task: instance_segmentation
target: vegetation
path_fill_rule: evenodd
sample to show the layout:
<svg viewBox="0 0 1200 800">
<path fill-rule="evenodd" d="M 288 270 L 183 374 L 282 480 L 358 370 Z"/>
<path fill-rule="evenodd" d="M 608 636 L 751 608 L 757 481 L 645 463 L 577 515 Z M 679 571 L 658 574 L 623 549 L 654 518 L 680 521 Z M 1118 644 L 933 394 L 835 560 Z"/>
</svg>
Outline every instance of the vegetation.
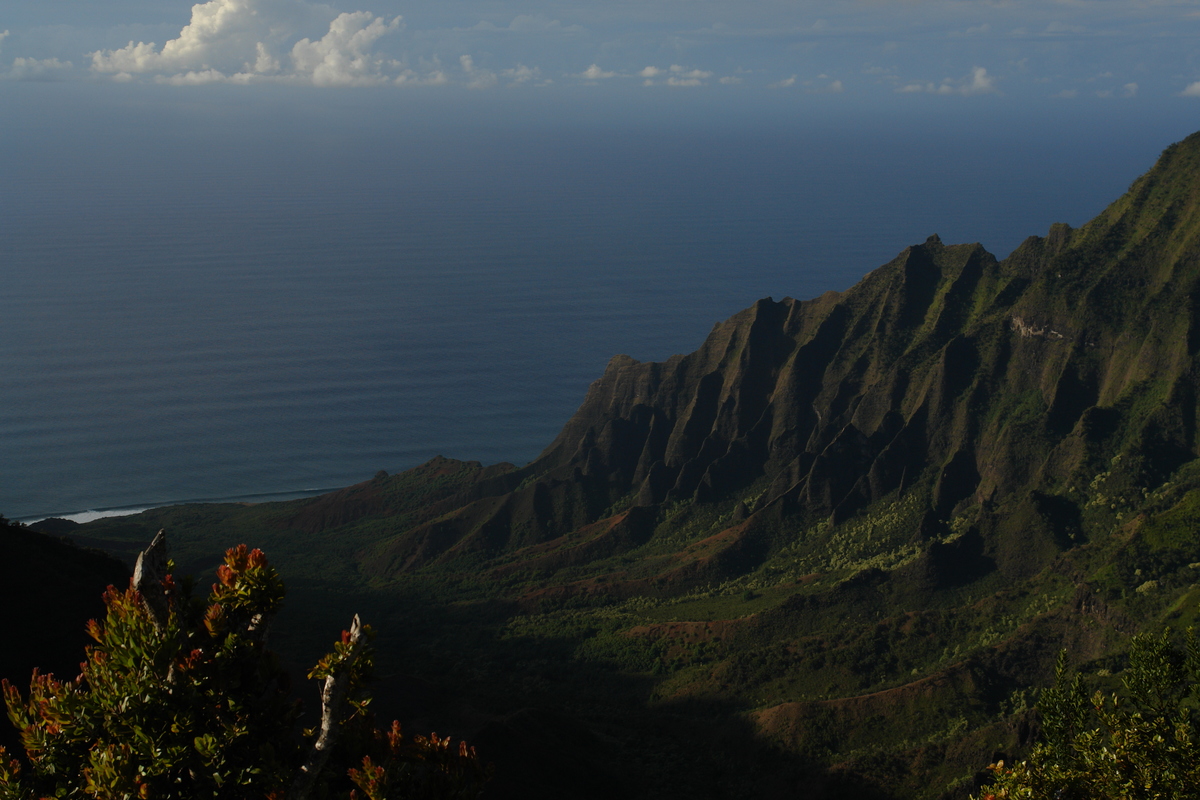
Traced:
<svg viewBox="0 0 1200 800">
<path fill-rule="evenodd" d="M 1032 800 L 1089 800 L 1093 798 L 1124 798 L 1130 800 L 1191 800 L 1200 794 L 1200 649 L 1191 629 L 1183 650 L 1173 648 L 1167 630 L 1160 635 L 1143 634 L 1133 638 L 1121 690 L 1108 694 L 1099 689 L 1089 696 L 1084 679 L 1067 673 L 1065 652 L 1059 658 L 1055 686 L 1045 691 L 1038 705 L 1045 737 L 1027 758 L 1007 767 L 1002 761 L 992 766 L 996 781 L 977 796 L 982 800 L 1028 798 Z"/>
<path fill-rule="evenodd" d="M 8 680 L 2 684 L 9 717 L 20 733 L 25 763 L 0 751 L 0 799 L 23 800 L 40 797 L 143 798 L 288 798 L 362 796 L 369 798 L 465 798 L 478 796 L 485 774 L 472 750 L 436 736 L 405 737 L 397 723 L 386 733 L 373 729 L 364 688 L 372 666 L 369 629 L 356 623 L 308 675 L 324 682 L 322 719 L 315 730 L 301 731 L 301 707 L 287 692 L 288 677 L 266 645 L 266 636 L 284 597 L 284 585 L 261 551 L 240 546 L 228 551 L 206 603 L 191 595 L 189 582 L 174 581 L 161 535 L 141 557 L 132 585 L 124 591 L 110 587 L 105 595 L 106 622 L 91 621 L 87 631 L 96 643 L 88 648 L 79 678 L 65 681 L 35 672 L 26 699 Z"/>
</svg>

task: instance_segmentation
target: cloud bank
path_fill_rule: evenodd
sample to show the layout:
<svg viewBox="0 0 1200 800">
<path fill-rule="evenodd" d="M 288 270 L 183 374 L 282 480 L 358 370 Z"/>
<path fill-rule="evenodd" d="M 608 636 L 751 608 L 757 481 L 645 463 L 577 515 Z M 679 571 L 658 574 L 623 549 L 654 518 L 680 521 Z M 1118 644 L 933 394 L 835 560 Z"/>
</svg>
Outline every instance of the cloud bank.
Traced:
<svg viewBox="0 0 1200 800">
<path fill-rule="evenodd" d="M 908 83 L 895 90 L 902 93 L 933 93 L 943 95 L 961 95 L 966 96 L 988 94 L 996 91 L 995 80 L 985 68 L 976 66 L 966 78 L 959 81 L 945 79 L 939 84 L 931 83 Z"/>
<path fill-rule="evenodd" d="M 337 14 L 321 38 L 302 38 L 287 47 L 287 33 L 297 25 L 296 16 L 308 16 L 313 9 L 297 3 L 284 4 L 270 0 L 211 0 L 193 5 L 191 19 L 174 39 L 168 40 L 161 48 L 152 42 L 130 42 L 123 48 L 90 52 L 92 72 L 111 75 L 118 80 L 128 80 L 137 75 L 149 75 L 162 84 L 183 85 L 277 81 L 303 83 L 323 87 L 364 86 L 410 82 L 420 78 L 397 61 L 374 55 L 373 48 L 379 39 L 401 28 L 401 16 L 388 21 L 364 10 Z"/>
<path fill-rule="evenodd" d="M 603 5 L 536 2 L 518 9 L 482 0 L 446 4 L 428 0 L 255 0 L 173 0 L 153 6 L 129 0 L 92 5 L 63 25 L 54 3 L 18 3 L 7 9 L 0 33 L 0 79 L 44 80 L 86 77 L 174 85 L 286 83 L 325 87 L 443 84 L 478 90 L 549 85 L 553 74 L 565 91 L 583 85 L 685 87 L 762 97 L 766 103 L 803 93 L 843 94 L 889 102 L 908 95 L 1044 97 L 1051 91 L 1076 91 L 1081 98 L 1109 97 L 1148 102 L 1163 96 L 1200 96 L 1200 82 L 1189 84 L 1195 69 L 1190 27 L 1200 15 L 1186 4 L 1114 0 L 1103 3 L 1064 0 L 1049 7 L 1029 2 L 972 4 L 969 13 L 955 0 L 931 0 L 916 5 L 819 0 L 804 5 L 714 0 L 710 3 L 640 4 L 636 13 Z M 845 85 L 831 76 L 874 75 Z M 182 15 L 172 24 L 161 28 L 163 12 Z M 130 36 L 130 29 L 162 31 L 155 35 Z M 1106 83 L 1089 85 L 1102 74 Z"/>
</svg>

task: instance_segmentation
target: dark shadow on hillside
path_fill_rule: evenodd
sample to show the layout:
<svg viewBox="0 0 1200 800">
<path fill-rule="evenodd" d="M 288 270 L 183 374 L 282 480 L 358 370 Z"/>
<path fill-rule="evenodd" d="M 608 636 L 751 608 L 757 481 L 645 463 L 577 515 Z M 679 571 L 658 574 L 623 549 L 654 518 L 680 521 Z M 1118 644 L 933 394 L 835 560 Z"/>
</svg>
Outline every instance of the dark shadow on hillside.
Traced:
<svg viewBox="0 0 1200 800">
<path fill-rule="evenodd" d="M 119 561 L 97 551 L 87 550 L 22 526 L 9 525 L 0 517 L 0 644 L 0 678 L 7 679 L 24 694 L 28 693 L 33 668 L 70 680 L 79 673 L 85 645 L 91 642 L 85 631 L 87 620 L 104 616 L 103 592 L 109 584 L 122 588 L 128 585 L 129 573 Z M 0 744 L 12 752 L 18 752 L 16 732 L 6 718 L 0 718 Z"/>
<path fill-rule="evenodd" d="M 707 800 L 742 798 L 787 798 L 887 800 L 891 795 L 855 776 L 832 771 L 816 761 L 788 753 L 757 736 L 753 726 L 733 703 L 709 698 L 667 703 L 650 703 L 654 682 L 650 675 L 623 673 L 603 663 L 573 657 L 584 636 L 528 637 L 498 635 L 512 610 L 499 603 L 458 608 L 432 607 L 413 597 L 376 611 L 378 660 L 384 677 L 373 686 L 375 714 L 380 721 L 399 718 L 408 733 L 436 732 L 465 738 L 496 771 L 485 797 L 489 800 L 585 798 L 683 798 Z M 419 604 L 420 614 L 411 613 L 410 602 Z"/>
</svg>

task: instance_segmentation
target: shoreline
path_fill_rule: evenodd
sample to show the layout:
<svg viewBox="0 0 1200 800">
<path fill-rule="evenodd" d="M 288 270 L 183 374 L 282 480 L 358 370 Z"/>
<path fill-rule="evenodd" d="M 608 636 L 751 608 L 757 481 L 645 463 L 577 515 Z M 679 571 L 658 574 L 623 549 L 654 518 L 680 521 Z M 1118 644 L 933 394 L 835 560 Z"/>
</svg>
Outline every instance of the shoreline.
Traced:
<svg viewBox="0 0 1200 800">
<path fill-rule="evenodd" d="M 264 492 L 222 497 L 195 498 L 113 506 L 106 506 L 66 512 L 42 513 L 13 518 L 14 523 L 32 524 L 49 519 L 62 519 L 82 524 L 106 517 L 131 516 L 149 510 L 170 506 L 193 504 L 239 503 L 255 503 L 273 502 L 317 496 L 336 490 L 343 487 L 329 487 L 277 492 Z"/>
</svg>

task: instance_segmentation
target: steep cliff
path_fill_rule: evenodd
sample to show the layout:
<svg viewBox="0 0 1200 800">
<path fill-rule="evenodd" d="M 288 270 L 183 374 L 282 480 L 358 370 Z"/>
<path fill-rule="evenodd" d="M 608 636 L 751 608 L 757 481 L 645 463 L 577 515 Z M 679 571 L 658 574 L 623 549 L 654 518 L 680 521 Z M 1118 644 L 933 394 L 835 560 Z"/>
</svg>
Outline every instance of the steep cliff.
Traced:
<svg viewBox="0 0 1200 800">
<path fill-rule="evenodd" d="M 478 482 L 458 510 L 419 532 L 425 558 L 468 551 L 494 553 L 547 541 L 595 521 L 616 505 L 654 506 L 730 499 L 765 478 L 765 489 L 746 499 L 745 514 L 803 525 L 822 518 L 837 523 L 895 493 L 917 492 L 926 504 L 925 533 L 964 514 L 985 533 L 987 556 L 1013 575 L 1036 569 L 1047 552 L 1070 538 L 1079 509 L 1069 497 L 1048 512 L 1031 499 L 1086 483 L 1115 457 L 1121 466 L 1111 481 L 1129 490 L 1155 485 L 1195 454 L 1198 327 L 1200 140 L 1195 136 L 1166 150 L 1157 166 L 1095 220 L 1077 231 L 1057 224 L 1046 238 L 1032 237 L 1001 262 L 977 245 L 944 245 L 936 236 L 910 247 L 846 292 L 805 301 L 765 299 L 715 327 L 697 352 L 652 364 L 617 355 L 554 442 L 530 466 Z M 1015 513 L 1043 518 L 1041 533 L 1007 530 L 1000 519 Z"/>
</svg>

